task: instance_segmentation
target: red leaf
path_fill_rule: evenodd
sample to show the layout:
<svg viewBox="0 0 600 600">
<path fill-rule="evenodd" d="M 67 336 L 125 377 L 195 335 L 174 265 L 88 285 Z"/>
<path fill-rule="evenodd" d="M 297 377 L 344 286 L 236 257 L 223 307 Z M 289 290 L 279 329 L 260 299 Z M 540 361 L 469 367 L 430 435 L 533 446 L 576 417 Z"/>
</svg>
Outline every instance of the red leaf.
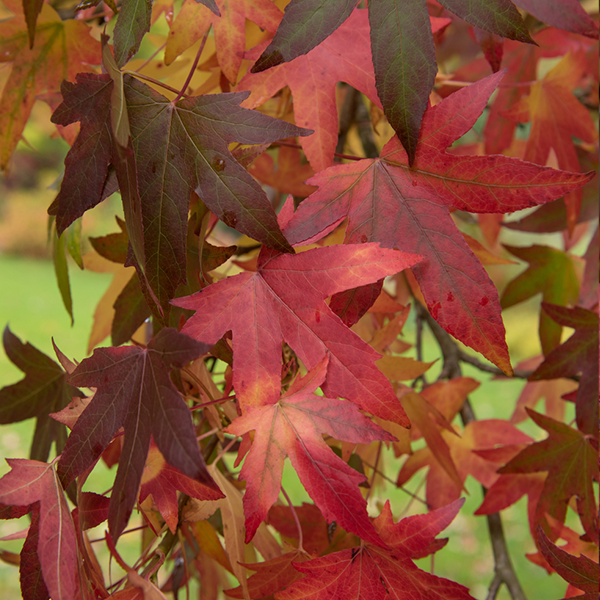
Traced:
<svg viewBox="0 0 600 600">
<path fill-rule="evenodd" d="M 598 576 L 599 568 L 598 563 L 591 560 L 584 555 L 576 557 L 561 549 L 551 542 L 540 527 L 538 531 L 537 541 L 541 551 L 548 562 L 566 581 L 586 594 L 575 597 L 584 599 L 595 600 L 598 593 Z"/>
<path fill-rule="evenodd" d="M 598 540 L 597 523 L 597 511 L 592 480 L 598 480 L 598 463 L 597 452 L 592 446 L 588 437 L 568 426 L 528 409 L 529 416 L 541 427 L 549 433 L 548 439 L 530 445 L 497 472 L 501 474 L 511 474 L 548 472 L 543 491 L 536 512 L 536 523 L 541 525 L 548 534 L 554 536 L 545 519 L 546 512 L 564 524 L 568 502 L 575 496 L 578 510 L 584 530 L 589 534 L 592 539 Z"/>
<path fill-rule="evenodd" d="M 220 491 L 208 473 L 199 449 L 188 408 L 169 378 L 170 367 L 181 367 L 207 351 L 205 346 L 170 328 L 163 328 L 145 349 L 135 346 L 96 349 L 91 358 L 83 360 L 69 379 L 83 386 L 97 387 L 96 393 L 75 424 L 58 465 L 58 472 L 65 485 L 94 464 L 122 425 L 125 431 L 125 440 L 120 458 L 109 510 L 109 526 L 113 539 L 117 539 L 125 527 L 135 503 L 152 435 L 167 462 L 205 485 Z"/>
<path fill-rule="evenodd" d="M 175 533 L 178 522 L 178 500 L 177 491 L 182 492 L 192 498 L 203 500 L 217 500 L 223 496 L 216 490 L 185 475 L 180 471 L 166 462 L 156 445 L 152 442 L 149 452 L 141 482 L 139 500 L 141 504 L 151 493 L 155 504 L 171 531 Z"/>
<path fill-rule="evenodd" d="M 45 585 L 51 597 L 55 600 L 71 600 L 76 597 L 79 586 L 77 576 L 78 564 L 76 532 L 62 487 L 52 465 L 26 459 L 6 459 L 12 470 L 0 480 L 0 503 L 17 506 L 28 506 L 39 501 L 40 516 L 37 552 Z M 31 585 L 38 590 L 39 582 L 28 579 L 35 576 L 34 569 L 25 575 L 28 589 Z M 30 535 L 35 535 L 35 527 Z"/>
<path fill-rule="evenodd" d="M 346 529 L 375 544 L 381 544 L 367 515 L 366 502 L 357 486 L 366 479 L 335 455 L 323 440 L 323 432 L 338 439 L 356 443 L 366 443 L 376 440 L 394 440 L 392 436 L 363 416 L 353 404 L 312 394 L 326 380 L 327 358 L 304 378 L 297 380 L 279 402 L 250 407 L 227 428 L 227 432 L 239 435 L 254 430 L 255 437 L 239 476 L 247 481 L 244 504 L 246 519 L 246 542 L 249 542 L 279 495 L 284 458 L 289 457 L 306 490 L 328 521 L 335 521 Z"/>
<path fill-rule="evenodd" d="M 468 600 L 472 598 L 466 588 L 454 582 L 434 576 L 417 568 L 412 559 L 423 558 L 435 552 L 445 545 L 446 540 L 436 540 L 435 536 L 450 524 L 463 504 L 463 499 L 430 513 L 406 518 L 395 524 L 387 501 L 381 514 L 374 522 L 375 528 L 388 547 L 382 548 L 367 544 L 294 565 L 305 577 L 277 595 L 278 600 L 322 600 L 336 598 L 347 600 L 374 600 L 388 596 L 396 598 L 406 597 L 412 600 Z"/>
<path fill-rule="evenodd" d="M 488 358 L 507 373 L 512 373 L 496 289 L 452 221 L 448 207 L 473 212 L 508 212 L 550 201 L 582 185 L 592 177 L 553 170 L 503 156 L 452 156 L 444 150 L 469 129 L 483 110 L 489 97 L 503 76 L 499 73 L 461 90 L 427 111 L 423 120 L 420 142 L 412 170 L 408 168 L 406 155 L 395 138 L 385 146 L 379 158 L 332 167 L 308 181 L 320 189 L 304 201 L 285 228 L 286 235 L 292 244 L 313 240 L 331 225 L 348 218 L 346 243 L 378 241 L 384 246 L 420 252 L 426 259 L 412 268 L 432 314 L 447 331 Z"/>
<path fill-rule="evenodd" d="M 339 246 L 319 248 L 295 255 L 282 255 L 262 247 L 256 272 L 246 272 L 213 284 L 191 296 L 174 300 L 172 304 L 197 311 L 183 327 L 183 332 L 209 344 L 214 344 L 230 329 L 233 334 L 233 382 L 238 400 L 246 407 L 278 402 L 280 396 L 281 382 L 281 342 L 286 341 L 308 368 L 312 369 L 329 353 L 328 375 L 322 390 L 328 395 L 345 397 L 375 415 L 408 426 L 408 421 L 388 381 L 374 364 L 380 356 L 352 332 L 331 312 L 323 300 L 334 293 L 371 282 L 399 271 L 419 260 L 417 256 L 381 249 L 375 244 L 359 246 Z"/>
</svg>

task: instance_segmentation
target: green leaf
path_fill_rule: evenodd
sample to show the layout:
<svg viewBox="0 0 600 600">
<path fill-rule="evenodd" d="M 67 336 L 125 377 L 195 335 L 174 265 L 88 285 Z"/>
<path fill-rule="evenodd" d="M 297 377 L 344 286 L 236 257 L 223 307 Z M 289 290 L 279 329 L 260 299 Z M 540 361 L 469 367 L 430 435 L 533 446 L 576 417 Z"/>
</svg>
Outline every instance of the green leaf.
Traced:
<svg viewBox="0 0 600 600">
<path fill-rule="evenodd" d="M 83 270 L 84 268 L 81 252 L 81 245 L 82 223 L 81 218 L 72 223 L 66 231 L 66 247 L 69 253 L 79 267 Z"/>
<path fill-rule="evenodd" d="M 282 20 L 272 41 L 251 69 L 251 73 L 257 73 L 306 54 L 322 42 L 342 24 L 350 15 L 357 4 L 356 0 L 340 0 L 325 2 L 321 0 L 293 0 L 287 6 Z"/>
<path fill-rule="evenodd" d="M 480 28 L 503 37 L 527 43 L 534 43 L 518 10 L 511 0 L 439 0 L 440 4 L 469 23 Z"/>
<path fill-rule="evenodd" d="M 430 21 L 426 5 L 422 0 L 372 0 L 369 4 L 369 18 L 371 29 L 371 43 L 377 91 L 384 108 L 384 113 L 397 134 L 409 157 L 409 166 L 414 161 L 421 123 L 435 79 L 437 68 Z"/>
<path fill-rule="evenodd" d="M 121 68 L 138 50 L 144 35 L 149 31 L 151 23 L 152 4 L 151 0 L 124 0 L 118 14 L 114 32 L 114 53 L 116 65 Z"/>
<path fill-rule="evenodd" d="M 66 258 L 66 245 L 65 240 L 66 236 L 62 233 L 60 236 L 56 233 L 53 237 L 53 259 L 56 277 L 59 289 L 63 303 L 67 311 L 71 318 L 71 326 L 74 322 L 74 320 L 71 291 L 70 286 L 68 268 Z"/>
</svg>

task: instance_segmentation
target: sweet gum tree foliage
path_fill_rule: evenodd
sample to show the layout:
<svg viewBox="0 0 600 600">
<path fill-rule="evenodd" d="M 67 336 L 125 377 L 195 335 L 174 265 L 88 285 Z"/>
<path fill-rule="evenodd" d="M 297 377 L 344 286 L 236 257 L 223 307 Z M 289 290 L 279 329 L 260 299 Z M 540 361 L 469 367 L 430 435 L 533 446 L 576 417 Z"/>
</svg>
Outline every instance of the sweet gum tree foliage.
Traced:
<svg viewBox="0 0 600 600">
<path fill-rule="evenodd" d="M 598 481 L 598 258 L 597 193 L 598 23 L 589 4 L 571 0 L 349 0 L 184 0 L 93 0 L 80 3 L 4 0 L 7 18 L 0 23 L 0 60 L 11 66 L 0 100 L 0 162 L 6 170 L 36 100 L 48 102 L 59 134 L 70 144 L 60 191 L 48 210 L 59 289 L 71 311 L 66 252 L 83 268 L 114 271 L 114 283 L 97 305 L 89 351 L 109 337 L 112 344 L 71 362 L 57 347 L 49 358 L 6 328 L 3 341 L 8 358 L 24 373 L 24 379 L 0 390 L 0 423 L 36 418 L 30 457 L 9 460 L 11 471 L 0 480 L 1 518 L 31 516 L 19 562 L 22 596 L 27 599 L 162 598 L 200 580 L 200 598 L 293 599 L 469 599 L 468 588 L 420 569 L 412 560 L 432 555 L 448 541 L 437 537 L 458 515 L 467 477 L 474 477 L 488 492 L 475 513 L 488 521 L 495 562 L 488 599 L 504 584 L 514 600 L 525 598 L 507 551 L 500 512 L 527 494 L 529 527 L 539 552 L 529 559 L 568 582 L 567 597 L 598 597 L 598 519 L 594 480 Z M 514 377 L 523 381 L 511 420 L 478 420 L 468 396 L 480 383 L 461 374 L 462 363 L 477 367 L 482 377 Z M 505 337 L 502 311 L 540 294 L 539 336 L 543 353 L 513 367 Z M 90 240 L 93 250 L 82 257 L 81 215 L 118 191 L 124 205 L 117 231 Z M 379 490 L 384 477 L 403 487 L 429 467 L 416 514 L 400 519 Z M 87 531 L 106 522 L 105 546 L 126 575 L 110 582 Z M 124 561 L 118 546 L 134 515 L 141 515 L 142 552 L 134 564 Z M 563 246 L 500 244 L 503 230 L 559 234 Z M 281 484 L 286 457 L 314 504 L 295 505 Z M 89 491 L 98 460 L 116 469 L 111 490 Z M 423 332 L 428 328 L 434 339 L 437 364 L 423 361 Z M 501 269 L 518 259 L 526 269 L 508 282 Z M 411 311 L 417 327 L 399 338 Z M 536 440 L 515 426 L 527 420 Z M 518 221 L 506 215 L 530 208 Z"/>
</svg>

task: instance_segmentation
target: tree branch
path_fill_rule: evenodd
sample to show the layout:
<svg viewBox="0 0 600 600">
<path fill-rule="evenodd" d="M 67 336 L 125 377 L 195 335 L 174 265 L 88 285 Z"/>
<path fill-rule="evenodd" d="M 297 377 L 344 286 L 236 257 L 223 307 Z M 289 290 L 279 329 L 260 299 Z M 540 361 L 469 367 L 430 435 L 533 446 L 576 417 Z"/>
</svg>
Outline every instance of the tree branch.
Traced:
<svg viewBox="0 0 600 600">
<path fill-rule="evenodd" d="M 496 513 L 487 516 L 488 528 L 494 557 L 495 569 L 495 574 L 489 588 L 487 600 L 494 600 L 502 583 L 506 585 L 513 600 L 526 600 L 526 597 L 514 570 L 507 547 L 500 514 Z M 438 343 L 442 352 L 444 364 L 439 379 L 460 377 L 462 373 L 460 363 L 462 353 L 457 344 L 449 334 L 443 330 L 439 324 L 433 318 L 425 307 L 415 299 L 415 304 L 418 315 L 427 322 Z M 460 411 L 461 418 L 464 426 L 476 420 L 471 403 L 467 397 Z M 482 486 L 484 496 L 488 488 Z"/>
</svg>

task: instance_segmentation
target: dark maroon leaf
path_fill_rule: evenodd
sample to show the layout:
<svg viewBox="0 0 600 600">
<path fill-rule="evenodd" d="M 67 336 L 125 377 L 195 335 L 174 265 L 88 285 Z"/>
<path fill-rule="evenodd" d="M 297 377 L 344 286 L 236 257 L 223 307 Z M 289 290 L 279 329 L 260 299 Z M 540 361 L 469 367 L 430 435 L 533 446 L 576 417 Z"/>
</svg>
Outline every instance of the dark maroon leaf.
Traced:
<svg viewBox="0 0 600 600">
<path fill-rule="evenodd" d="M 106 259 L 123 265 L 126 261 L 129 242 L 125 222 L 117 217 L 116 220 L 122 232 L 114 233 L 99 237 L 89 237 L 90 242 L 95 251 Z"/>
<path fill-rule="evenodd" d="M 138 275 L 134 274 L 117 298 L 114 304 L 115 312 L 111 328 L 111 341 L 114 346 L 119 346 L 129 341 L 140 326 L 152 315 L 142 291 Z"/>
<path fill-rule="evenodd" d="M 40 503 L 36 502 L 32 505 L 31 522 L 28 533 L 20 554 L 20 566 L 19 570 L 21 591 L 23 600 L 46 600 L 50 598 L 48 591 L 43 579 L 41 566 L 38 555 L 39 530 L 40 520 Z"/>
<path fill-rule="evenodd" d="M 284 16 L 274 38 L 251 69 L 251 73 L 257 73 L 306 54 L 322 42 L 342 24 L 350 15 L 357 4 L 357 0 L 338 0 L 326 2 L 319 0 L 292 0 L 285 9 Z"/>
<path fill-rule="evenodd" d="M 48 457 L 52 442 L 56 442 L 59 454 L 66 438 L 64 426 L 50 418 L 48 414 L 59 411 L 69 403 L 73 396 L 83 396 L 79 390 L 66 383 L 66 374 L 59 365 L 29 343 L 25 344 L 11 332 L 7 325 L 4 331 L 3 338 L 4 347 L 9 360 L 25 373 L 25 378 L 17 383 L 0 389 L 0 424 L 8 424 L 35 417 L 37 422 L 30 453 L 30 458 L 44 462 Z"/>
<path fill-rule="evenodd" d="M 38 16 L 44 4 L 44 0 L 22 0 L 23 10 L 27 24 L 29 43 L 29 49 L 33 48 L 37 21 Z"/>
<path fill-rule="evenodd" d="M 207 351 L 209 347 L 169 328 L 161 330 L 145 349 L 135 346 L 96 349 L 93 356 L 81 362 L 70 377 L 72 382 L 97 388 L 95 395 L 75 424 L 60 460 L 57 471 L 63 483 L 67 484 L 92 465 L 100 456 L 120 427 L 124 427 L 125 437 L 109 508 L 109 528 L 114 539 L 118 539 L 126 524 L 136 501 L 142 473 L 152 435 L 168 463 L 215 490 L 215 499 L 222 495 L 208 473 L 198 445 L 188 408 L 168 377 L 171 367 L 181 367 Z"/>
</svg>

